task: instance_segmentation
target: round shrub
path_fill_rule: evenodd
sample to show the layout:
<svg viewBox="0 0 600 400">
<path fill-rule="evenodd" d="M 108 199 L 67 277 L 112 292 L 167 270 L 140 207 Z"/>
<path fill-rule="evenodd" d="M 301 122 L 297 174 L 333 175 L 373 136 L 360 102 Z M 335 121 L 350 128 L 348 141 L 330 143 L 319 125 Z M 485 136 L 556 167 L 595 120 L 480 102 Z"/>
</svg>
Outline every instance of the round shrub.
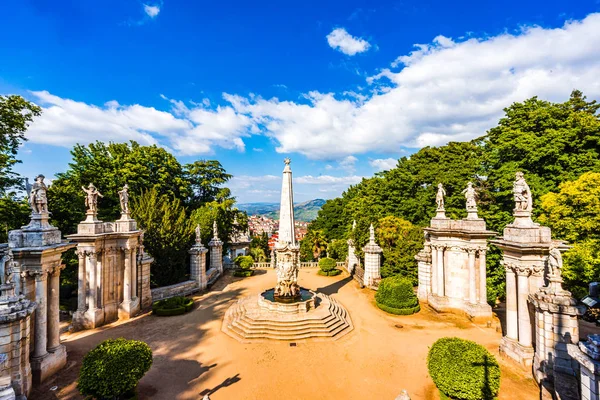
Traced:
<svg viewBox="0 0 600 400">
<path fill-rule="evenodd" d="M 381 280 L 375 296 L 376 303 L 379 308 L 390 313 L 400 315 L 409 315 L 419 311 L 420 307 L 418 300 L 414 292 L 411 280 L 401 276 L 393 276 Z"/>
<path fill-rule="evenodd" d="M 342 271 L 338 269 L 332 269 L 334 270 L 326 271 L 320 270 L 317 272 L 319 275 L 326 276 L 334 276 L 339 275 Z"/>
<path fill-rule="evenodd" d="M 319 267 L 321 271 L 328 272 L 334 270 L 336 267 L 336 262 L 334 259 L 326 257 L 319 260 Z"/>
<path fill-rule="evenodd" d="M 500 384 L 500 368 L 494 356 L 482 346 L 474 342 L 458 338 L 442 338 L 435 342 L 429 351 L 427 359 L 429 374 L 441 393 L 451 399 L 464 400 L 493 400 L 497 395 Z"/>
<path fill-rule="evenodd" d="M 250 256 L 239 256 L 235 258 L 234 263 L 242 269 L 250 269 L 254 263 L 254 259 Z"/>
<path fill-rule="evenodd" d="M 90 351 L 84 358 L 77 386 L 78 390 L 85 396 L 90 396 L 100 399 L 126 399 L 133 396 L 138 382 L 150 368 L 152 364 L 152 351 L 146 343 L 139 341 L 120 338 L 106 340 Z"/>
<path fill-rule="evenodd" d="M 174 297 L 158 301 L 152 304 L 152 308 L 153 314 L 160 316 L 168 316 L 179 315 L 183 314 L 192 310 L 194 303 L 193 299 L 180 296 Z"/>
</svg>

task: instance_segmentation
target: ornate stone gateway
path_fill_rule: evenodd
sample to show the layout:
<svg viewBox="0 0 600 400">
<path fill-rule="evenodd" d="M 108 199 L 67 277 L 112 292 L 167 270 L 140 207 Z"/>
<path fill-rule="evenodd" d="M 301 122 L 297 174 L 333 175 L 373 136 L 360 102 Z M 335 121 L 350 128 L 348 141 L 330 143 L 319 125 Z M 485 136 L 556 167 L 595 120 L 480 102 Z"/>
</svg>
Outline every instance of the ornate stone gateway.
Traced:
<svg viewBox="0 0 600 400">
<path fill-rule="evenodd" d="M 266 339 L 285 340 L 294 340 L 314 338 L 324 338 L 337 339 L 351 331 L 353 327 L 349 314 L 342 305 L 326 295 L 302 288 L 298 285 L 299 261 L 299 245 L 295 242 L 292 177 L 289 159 L 285 159 L 285 167 L 283 173 L 279 230 L 279 235 L 275 250 L 276 261 L 275 265 L 277 281 L 275 287 L 256 295 L 240 299 L 229 308 L 224 317 L 222 331 L 241 342 L 249 342 Z"/>
</svg>

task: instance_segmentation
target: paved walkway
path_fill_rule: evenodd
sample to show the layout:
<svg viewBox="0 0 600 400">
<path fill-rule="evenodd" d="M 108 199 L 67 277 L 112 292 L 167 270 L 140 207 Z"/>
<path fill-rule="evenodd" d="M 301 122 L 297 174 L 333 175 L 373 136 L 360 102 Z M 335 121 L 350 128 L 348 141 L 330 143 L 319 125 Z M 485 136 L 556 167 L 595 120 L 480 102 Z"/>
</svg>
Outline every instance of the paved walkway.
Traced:
<svg viewBox="0 0 600 400">
<path fill-rule="evenodd" d="M 207 392 L 212 400 L 273 399 L 299 400 L 312 399 L 394 399 L 402 389 L 408 389 L 412 399 L 439 399 L 437 391 L 427 373 L 426 358 L 429 346 L 440 337 L 455 336 L 477 341 L 498 356 L 497 348 L 501 336 L 496 320 L 491 328 L 475 326 L 466 319 L 448 314 L 438 315 L 425 308 L 418 314 L 411 316 L 390 316 L 374 306 L 373 291 L 362 289 L 346 274 L 335 277 L 323 277 L 316 274 L 316 269 L 302 269 L 299 280 L 302 286 L 332 295 L 345 306 L 351 315 L 356 330 L 336 342 L 298 342 L 295 347 L 281 341 L 243 345 L 221 332 L 221 319 L 231 302 L 240 297 L 250 295 L 273 286 L 276 278 L 273 270 L 263 270 L 248 278 L 222 278 L 209 293 L 196 297 L 196 309 L 186 315 L 174 317 L 141 316 L 127 322 L 62 336 L 69 353 L 68 367 L 32 394 L 31 399 L 81 399 L 75 387 L 82 356 L 104 339 L 120 337 L 142 340 L 150 344 L 154 354 L 153 366 L 139 384 L 140 399 L 201 399 Z M 502 373 L 500 399 L 524 400 L 538 398 L 537 387 L 528 372 L 507 361 L 501 361 Z"/>
</svg>

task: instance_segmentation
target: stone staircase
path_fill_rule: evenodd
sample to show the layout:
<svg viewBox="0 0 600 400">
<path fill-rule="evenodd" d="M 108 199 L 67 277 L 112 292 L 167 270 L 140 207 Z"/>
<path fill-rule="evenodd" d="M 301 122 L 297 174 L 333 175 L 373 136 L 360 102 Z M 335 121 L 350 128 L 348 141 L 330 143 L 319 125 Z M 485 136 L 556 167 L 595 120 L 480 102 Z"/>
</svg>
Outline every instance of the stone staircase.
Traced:
<svg viewBox="0 0 600 400">
<path fill-rule="evenodd" d="M 257 296 L 250 296 L 239 300 L 230 307 L 224 317 L 222 331 L 241 342 L 247 343 L 269 339 L 273 340 L 294 341 L 311 339 L 322 340 L 336 340 L 350 332 L 353 328 L 349 314 L 343 306 L 334 299 L 318 292 L 316 298 L 316 307 L 310 311 L 292 314 L 279 312 L 266 309 L 260 306 Z"/>
</svg>

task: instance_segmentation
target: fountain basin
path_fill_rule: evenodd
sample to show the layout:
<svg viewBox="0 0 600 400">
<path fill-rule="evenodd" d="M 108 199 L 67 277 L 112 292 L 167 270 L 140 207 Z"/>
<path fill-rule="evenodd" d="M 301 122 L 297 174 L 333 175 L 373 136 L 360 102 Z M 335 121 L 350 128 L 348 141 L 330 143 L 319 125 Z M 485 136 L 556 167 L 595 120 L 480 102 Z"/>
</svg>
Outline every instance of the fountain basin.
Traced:
<svg viewBox="0 0 600 400">
<path fill-rule="evenodd" d="M 300 296 L 295 298 L 283 299 L 274 295 L 274 289 L 269 289 L 258 295 L 258 305 L 262 308 L 271 311 L 282 313 L 304 313 L 316 308 L 316 304 L 315 302 L 316 296 L 315 292 L 302 288 L 300 290 Z"/>
</svg>

